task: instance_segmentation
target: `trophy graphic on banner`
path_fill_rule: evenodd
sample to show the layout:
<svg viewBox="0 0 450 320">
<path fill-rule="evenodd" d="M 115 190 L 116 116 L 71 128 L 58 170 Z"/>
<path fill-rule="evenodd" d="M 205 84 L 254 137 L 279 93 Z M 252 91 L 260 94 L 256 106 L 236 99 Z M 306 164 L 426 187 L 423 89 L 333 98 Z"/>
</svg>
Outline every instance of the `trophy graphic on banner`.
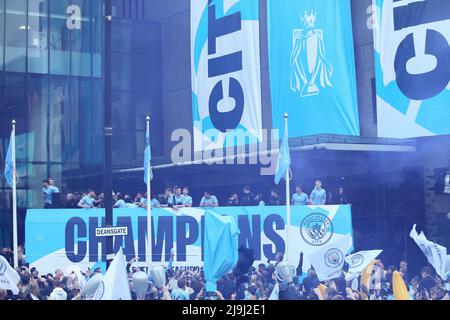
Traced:
<svg viewBox="0 0 450 320">
<path fill-rule="evenodd" d="M 317 15 L 317 11 L 311 10 L 309 13 L 305 11 L 300 20 L 304 29 L 293 29 L 292 50 L 290 60 L 290 86 L 292 91 L 299 92 L 301 97 L 306 97 L 320 94 L 319 88 L 315 82 L 320 80 L 320 84 L 323 88 L 327 87 L 332 87 L 331 79 L 333 72 L 333 66 L 326 60 L 323 30 L 314 28 Z"/>
</svg>

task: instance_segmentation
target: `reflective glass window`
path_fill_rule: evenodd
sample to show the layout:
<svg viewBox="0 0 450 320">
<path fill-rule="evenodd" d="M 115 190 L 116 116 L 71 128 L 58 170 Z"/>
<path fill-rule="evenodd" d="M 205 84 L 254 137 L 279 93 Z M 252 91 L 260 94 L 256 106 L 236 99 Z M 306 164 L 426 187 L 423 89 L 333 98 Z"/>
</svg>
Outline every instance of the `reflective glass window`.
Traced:
<svg viewBox="0 0 450 320">
<path fill-rule="evenodd" d="M 28 72 L 45 74 L 48 73 L 48 4 L 49 0 L 29 0 L 28 9 Z"/>
<path fill-rule="evenodd" d="M 49 89 L 47 76 L 37 75 L 31 75 L 28 77 L 27 92 L 28 126 L 28 161 L 48 161 L 48 139 L 49 123 L 50 123 L 48 115 L 48 89 Z"/>
<path fill-rule="evenodd" d="M 26 66 L 26 50 L 27 28 L 27 18 L 26 16 L 27 0 L 6 0 L 5 31 L 5 71 L 25 72 Z"/>
<path fill-rule="evenodd" d="M 68 28 L 70 28 L 71 48 L 72 59 L 71 66 L 72 75 L 77 76 L 91 76 L 91 63 L 92 39 L 91 10 L 92 0 L 73 0 L 67 11 L 68 17 Z"/>
<path fill-rule="evenodd" d="M 4 70 L 3 69 L 4 61 L 4 36 L 5 24 L 4 26 L 5 21 L 4 17 L 5 13 L 4 8 L 4 0 L 0 0 L 0 71 Z"/>
<path fill-rule="evenodd" d="M 70 0 L 50 0 L 50 37 L 49 41 L 50 53 L 50 73 L 60 75 L 70 75 L 70 31 L 67 26 L 68 22 L 67 10 L 70 5 Z"/>
</svg>

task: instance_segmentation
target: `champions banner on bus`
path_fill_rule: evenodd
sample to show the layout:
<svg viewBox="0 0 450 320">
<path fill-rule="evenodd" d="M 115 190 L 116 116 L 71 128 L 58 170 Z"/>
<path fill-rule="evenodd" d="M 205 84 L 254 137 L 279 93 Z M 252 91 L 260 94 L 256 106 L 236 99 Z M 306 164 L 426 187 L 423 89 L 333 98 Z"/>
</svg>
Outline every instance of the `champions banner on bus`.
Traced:
<svg viewBox="0 0 450 320">
<path fill-rule="evenodd" d="M 106 251 L 106 236 L 96 236 L 96 229 L 103 227 L 104 209 L 61 209 L 59 210 L 28 210 L 26 220 L 26 242 L 27 248 L 26 257 L 31 266 L 35 266 L 43 274 L 54 272 L 56 267 L 65 270 L 74 263 L 83 271 L 89 268 L 101 267 L 105 272 Z M 178 210 L 159 208 L 152 210 L 153 234 L 152 258 L 154 264 L 167 264 L 170 258 L 171 249 L 175 249 L 174 267 L 203 267 L 204 210 L 197 208 L 185 208 Z M 300 252 L 304 252 L 304 271 L 309 267 L 308 254 L 345 236 L 352 233 L 351 206 L 332 206 L 291 206 L 291 222 L 289 226 L 289 261 L 296 266 L 299 261 Z M 239 245 L 244 244 L 255 251 L 256 263 L 266 263 L 268 259 L 273 260 L 277 252 L 284 252 L 286 235 L 285 227 L 286 207 L 221 207 L 212 209 L 218 214 L 233 216 L 240 231 L 238 239 Z M 121 246 L 128 262 L 137 256 L 141 262 L 146 262 L 146 209 L 114 209 L 114 227 L 126 227 L 128 235 L 114 236 L 114 249 L 117 252 Z"/>
<path fill-rule="evenodd" d="M 261 106 L 261 91 L 259 41 L 259 0 L 191 0 L 191 67 L 194 134 L 194 151 L 200 151 L 240 145 L 259 142 L 261 136 L 262 123 Z"/>
<path fill-rule="evenodd" d="M 356 136 L 360 135 L 358 111 L 352 25 L 350 0 L 268 0 L 267 5 L 268 18 L 269 64 L 273 129 L 283 129 L 284 113 L 288 112 L 290 121 L 289 134 L 290 138 L 319 134 L 339 134 Z"/>
<path fill-rule="evenodd" d="M 406 138 L 446 134 L 450 134 L 450 21 L 450 0 L 406 1 L 382 0 L 373 0 L 373 5 L 375 9 L 374 22 L 374 39 L 377 101 L 378 137 Z"/>
</svg>

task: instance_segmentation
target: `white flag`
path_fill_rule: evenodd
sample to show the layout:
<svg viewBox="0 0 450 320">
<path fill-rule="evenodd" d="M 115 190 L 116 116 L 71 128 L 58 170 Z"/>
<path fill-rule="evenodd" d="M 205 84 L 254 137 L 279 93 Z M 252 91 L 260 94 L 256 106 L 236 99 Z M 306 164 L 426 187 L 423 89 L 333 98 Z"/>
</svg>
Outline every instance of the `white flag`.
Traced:
<svg viewBox="0 0 450 320">
<path fill-rule="evenodd" d="M 279 284 L 277 280 L 276 283 L 270 295 L 269 300 L 279 300 Z"/>
<path fill-rule="evenodd" d="M 20 281 L 20 277 L 18 273 L 12 268 L 8 262 L 4 257 L 0 255 L 0 289 L 7 290 L 11 290 L 16 296 L 19 292 L 17 285 Z"/>
<path fill-rule="evenodd" d="M 85 286 L 87 281 L 86 280 L 84 276 L 81 272 L 80 268 L 76 265 L 69 265 L 66 271 L 66 275 L 70 276 L 69 277 L 73 274 L 75 274 L 77 279 L 78 279 L 78 283 L 81 289 Z"/>
<path fill-rule="evenodd" d="M 359 276 L 362 271 L 368 266 L 370 262 L 376 258 L 380 253 L 381 255 L 382 250 L 369 250 L 365 251 L 361 251 L 348 256 L 345 258 L 345 262 L 348 262 L 349 268 L 345 278 L 347 282 L 355 278 Z"/>
<path fill-rule="evenodd" d="M 422 231 L 419 235 L 416 230 L 416 224 L 414 224 L 410 233 L 410 236 L 416 243 L 425 255 L 428 261 L 435 269 L 437 273 L 441 278 L 445 280 L 447 276 L 446 273 L 446 266 L 447 250 L 446 248 L 428 240 Z"/>
<path fill-rule="evenodd" d="M 122 248 L 120 248 L 114 259 L 108 269 L 105 275 L 99 285 L 92 300 L 131 300 L 131 295 L 127 272 L 126 269 L 126 263 L 125 258 L 123 254 Z"/>
<path fill-rule="evenodd" d="M 314 268 L 320 282 L 333 279 L 338 277 L 341 275 L 341 271 L 344 264 L 344 259 L 348 251 L 352 245 L 352 239 L 350 235 L 345 235 L 345 236 L 331 243 L 324 245 L 319 249 L 310 255 L 309 258 L 311 263 Z"/>
</svg>

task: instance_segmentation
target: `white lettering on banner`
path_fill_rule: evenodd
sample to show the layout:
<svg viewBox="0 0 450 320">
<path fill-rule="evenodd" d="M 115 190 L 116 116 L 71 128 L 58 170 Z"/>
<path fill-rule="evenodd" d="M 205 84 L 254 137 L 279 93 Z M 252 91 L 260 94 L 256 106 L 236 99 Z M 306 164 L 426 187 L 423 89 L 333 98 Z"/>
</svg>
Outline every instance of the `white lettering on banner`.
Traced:
<svg viewBox="0 0 450 320">
<path fill-rule="evenodd" d="M 60 210 L 28 210 L 26 222 L 27 260 L 42 273 L 52 272 L 55 265 L 63 269 L 74 264 L 83 270 L 97 263 L 106 261 L 106 235 L 101 235 L 95 230 L 104 228 L 104 209 L 62 209 Z M 163 263 L 169 261 L 173 248 L 176 252 L 173 266 L 181 268 L 198 268 L 203 266 L 204 238 L 204 218 L 205 210 L 200 208 L 182 208 L 178 210 L 167 208 L 154 208 L 152 212 L 153 229 L 152 236 L 152 262 Z M 296 244 L 289 247 L 289 258 L 293 266 L 297 264 L 300 251 L 304 252 L 304 266 L 310 266 L 309 254 L 334 243 L 352 232 L 351 223 L 351 207 L 347 205 L 332 205 L 328 206 L 291 206 L 292 220 L 288 230 L 291 243 Z M 276 252 L 285 252 L 286 228 L 284 217 L 286 207 L 257 206 L 259 207 L 219 207 L 212 209 L 216 213 L 233 217 L 239 229 L 238 243 L 251 247 L 254 251 L 256 265 L 274 259 Z M 145 209 L 115 209 L 113 224 L 109 236 L 113 236 L 114 248 L 122 246 L 128 261 L 134 256 L 145 262 L 147 250 L 147 217 Z M 334 264 L 344 259 L 337 251 L 330 251 L 327 256 L 329 264 Z M 52 230 L 47 230 L 41 225 L 57 220 Z M 325 215 L 328 219 L 312 219 L 319 214 Z M 43 240 L 35 241 L 38 234 L 43 235 Z M 123 235 L 122 228 L 127 228 L 127 235 Z M 336 224 L 339 228 L 332 228 L 332 224 Z M 315 240 L 321 239 L 318 244 Z"/>
<path fill-rule="evenodd" d="M 68 5 L 66 12 L 68 15 L 66 23 L 67 28 L 70 30 L 79 29 L 77 30 L 81 29 L 81 8 L 77 5 L 70 5 L 69 7 Z"/>
</svg>

